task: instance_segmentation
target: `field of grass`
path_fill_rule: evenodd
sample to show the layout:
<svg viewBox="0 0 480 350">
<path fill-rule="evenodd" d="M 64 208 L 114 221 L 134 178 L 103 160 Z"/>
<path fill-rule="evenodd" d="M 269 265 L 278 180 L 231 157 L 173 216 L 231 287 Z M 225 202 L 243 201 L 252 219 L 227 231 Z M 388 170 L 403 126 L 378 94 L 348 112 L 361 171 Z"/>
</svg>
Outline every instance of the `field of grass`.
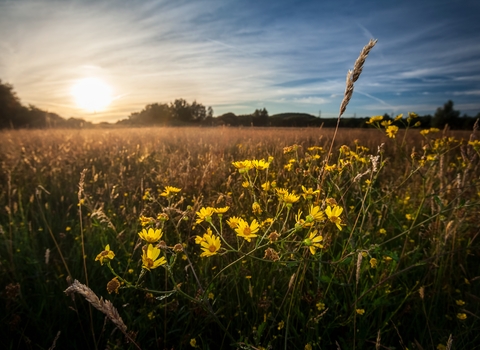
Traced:
<svg viewBox="0 0 480 350">
<path fill-rule="evenodd" d="M 220 349 L 472 349 L 480 343 L 480 180 L 480 142 L 473 132 L 422 132 L 416 129 L 401 129 L 390 138 L 381 130 L 339 130 L 330 153 L 333 130 L 318 129 L 226 128 L 146 128 L 105 130 L 30 130 L 0 132 L 0 333 L 1 349 Z"/>
</svg>

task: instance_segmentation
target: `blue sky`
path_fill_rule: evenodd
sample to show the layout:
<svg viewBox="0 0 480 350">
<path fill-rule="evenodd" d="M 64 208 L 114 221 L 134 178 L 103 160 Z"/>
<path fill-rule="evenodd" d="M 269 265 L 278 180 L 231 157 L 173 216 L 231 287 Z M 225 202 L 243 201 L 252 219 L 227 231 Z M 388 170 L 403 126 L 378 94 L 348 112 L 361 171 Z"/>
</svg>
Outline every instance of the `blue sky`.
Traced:
<svg viewBox="0 0 480 350">
<path fill-rule="evenodd" d="M 480 1 L 457 0 L 373 1 L 368 0 L 296 1 L 231 0 L 161 1 L 118 0 L 114 1 L 46 0 L 0 0 L 0 80 L 12 84 L 23 104 L 31 104 L 66 117 L 77 117 L 96 122 L 123 119 L 151 102 L 167 103 L 179 98 L 213 107 L 215 116 L 231 111 L 237 114 L 251 113 L 258 108 L 265 108 L 272 114 L 286 112 L 302 112 L 336 118 L 344 90 L 346 73 L 353 65 L 361 49 L 372 38 L 379 39 L 366 62 L 362 75 L 355 85 L 354 94 L 344 116 L 369 116 L 387 113 L 408 113 L 431 114 L 451 98 L 457 110 L 474 116 L 480 111 Z M 114 98 L 107 110 L 95 113 L 83 111 L 76 106 L 70 91 L 75 82 L 86 77 L 100 78 L 111 86 Z"/>
</svg>

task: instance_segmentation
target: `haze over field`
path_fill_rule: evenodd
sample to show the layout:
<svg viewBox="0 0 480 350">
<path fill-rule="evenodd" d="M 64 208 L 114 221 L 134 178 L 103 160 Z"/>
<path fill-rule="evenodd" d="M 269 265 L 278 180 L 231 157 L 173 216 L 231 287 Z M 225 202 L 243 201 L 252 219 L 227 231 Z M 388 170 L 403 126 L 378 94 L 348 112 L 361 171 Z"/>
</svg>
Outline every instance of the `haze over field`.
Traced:
<svg viewBox="0 0 480 350">
<path fill-rule="evenodd" d="M 95 122 L 120 120 L 150 103 L 167 103 L 179 98 L 212 106 L 216 116 L 230 111 L 237 114 L 251 113 L 258 108 L 266 108 L 270 114 L 286 112 L 302 112 L 325 117 L 336 117 L 345 86 L 345 75 L 352 66 L 360 51 L 370 38 L 378 38 L 378 43 L 370 55 L 345 115 L 349 117 L 414 111 L 420 114 L 432 114 L 449 99 L 454 100 L 456 109 L 471 116 L 480 112 L 480 23 L 476 17 L 480 10 L 479 1 L 412 1 L 390 2 L 366 1 L 277 1 L 273 2 L 243 1 L 118 1 L 42 1 L 1 1 L 0 6 L 0 79 L 13 85 L 24 104 L 31 104 L 67 118 L 73 117 Z"/>
</svg>

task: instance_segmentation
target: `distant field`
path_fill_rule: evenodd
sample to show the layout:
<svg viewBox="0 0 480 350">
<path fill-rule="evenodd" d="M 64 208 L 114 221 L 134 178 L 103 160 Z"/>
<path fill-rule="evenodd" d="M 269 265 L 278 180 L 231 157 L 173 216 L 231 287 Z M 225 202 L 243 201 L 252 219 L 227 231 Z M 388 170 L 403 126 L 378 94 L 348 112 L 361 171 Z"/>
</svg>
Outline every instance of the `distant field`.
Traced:
<svg viewBox="0 0 480 350">
<path fill-rule="evenodd" d="M 0 335 L 5 349 L 94 348 L 190 349 L 194 348 L 289 349 L 400 349 L 471 349 L 480 342 L 480 250 L 478 220 L 480 209 L 480 146 L 478 136 L 466 131 L 424 132 L 400 129 L 391 139 L 380 129 L 340 129 L 329 155 L 334 129 L 315 128 L 137 128 L 100 130 L 30 130 L 0 131 Z M 111 302 L 111 306 L 91 298 L 95 295 Z M 63 292 L 70 286 L 71 297 Z"/>
</svg>

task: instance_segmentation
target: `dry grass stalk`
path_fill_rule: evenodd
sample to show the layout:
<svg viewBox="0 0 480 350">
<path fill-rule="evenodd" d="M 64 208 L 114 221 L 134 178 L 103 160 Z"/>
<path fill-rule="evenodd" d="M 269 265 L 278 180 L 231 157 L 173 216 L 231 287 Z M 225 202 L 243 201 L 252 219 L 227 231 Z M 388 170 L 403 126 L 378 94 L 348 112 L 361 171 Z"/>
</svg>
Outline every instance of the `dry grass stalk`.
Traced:
<svg viewBox="0 0 480 350">
<path fill-rule="evenodd" d="M 340 105 L 340 109 L 339 114 L 337 119 L 337 123 L 334 132 L 333 137 L 330 143 L 330 147 L 325 160 L 324 164 L 327 165 L 330 159 L 332 153 L 333 147 L 339 127 L 341 117 L 345 111 L 348 104 L 353 94 L 354 84 L 358 79 L 362 71 L 365 60 L 368 55 L 370 51 L 376 44 L 377 40 L 370 39 L 369 43 L 363 48 L 361 52 L 354 65 L 353 71 L 349 70 L 346 77 L 346 85 L 343 99 Z M 318 188 L 322 187 L 325 176 L 325 172 L 324 170 L 319 183 Z"/>
<path fill-rule="evenodd" d="M 58 340 L 61 333 L 61 331 L 58 331 L 56 336 L 53 341 L 52 346 L 48 349 L 51 350 L 55 349 L 57 340 Z"/>
<path fill-rule="evenodd" d="M 357 286 L 359 281 L 360 275 L 361 265 L 363 257 L 362 253 L 360 252 L 359 252 L 357 257 L 356 270 L 356 284 Z"/>
<path fill-rule="evenodd" d="M 382 331 L 378 330 L 377 336 L 375 349 L 378 350 L 380 349 L 381 343 L 381 332 Z"/>
<path fill-rule="evenodd" d="M 105 314 L 126 336 L 127 334 L 127 327 L 124 323 L 117 310 L 110 301 L 106 300 L 102 298 L 99 299 L 96 295 L 90 288 L 76 280 L 75 279 L 71 286 L 66 289 L 65 292 L 67 295 L 71 295 L 73 293 L 78 293 L 85 297 L 86 300 L 94 307 Z"/>
<path fill-rule="evenodd" d="M 447 350 L 451 350 L 453 343 L 453 339 L 452 334 L 450 334 L 447 342 L 446 349 Z"/>
<path fill-rule="evenodd" d="M 354 88 L 354 84 L 360 76 L 362 72 L 365 61 L 369 53 L 374 46 L 377 42 L 377 40 L 370 39 L 369 43 L 365 46 L 363 48 L 361 52 L 354 65 L 353 71 L 349 70 L 347 74 L 346 81 L 346 86 L 344 94 L 344 97 L 340 106 L 340 110 L 339 117 L 343 114 L 352 96 Z"/>
</svg>

